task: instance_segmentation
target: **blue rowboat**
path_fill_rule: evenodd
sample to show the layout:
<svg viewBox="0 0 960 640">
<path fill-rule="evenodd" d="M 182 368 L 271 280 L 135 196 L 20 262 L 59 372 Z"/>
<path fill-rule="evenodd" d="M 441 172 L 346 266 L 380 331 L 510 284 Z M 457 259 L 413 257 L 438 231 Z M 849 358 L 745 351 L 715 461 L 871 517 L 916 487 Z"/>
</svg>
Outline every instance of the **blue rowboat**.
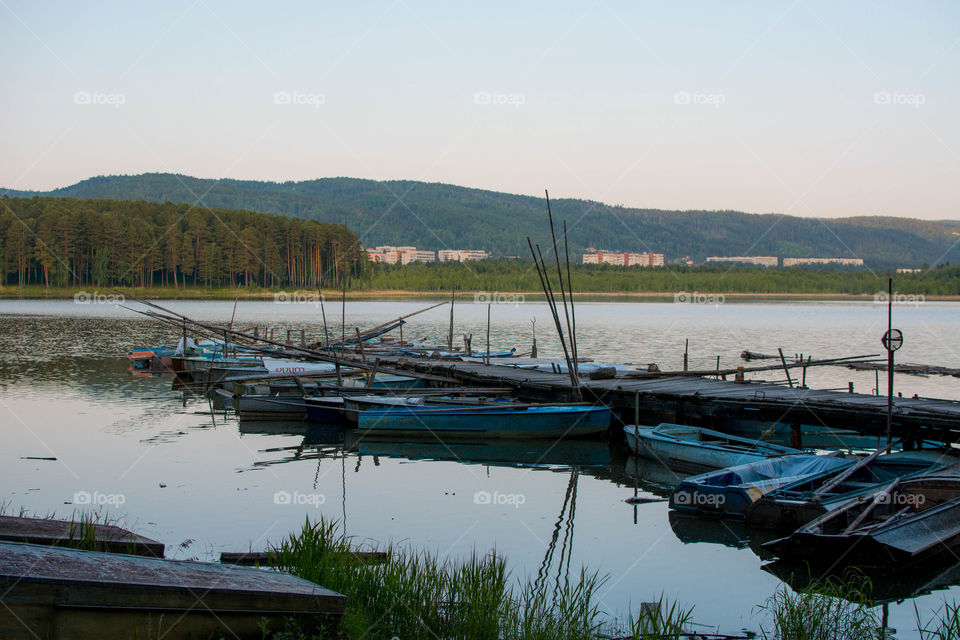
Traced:
<svg viewBox="0 0 960 640">
<path fill-rule="evenodd" d="M 457 406 L 411 405 L 370 408 L 362 411 L 358 415 L 357 429 L 365 437 L 441 437 L 554 438 L 585 436 L 604 432 L 609 426 L 611 416 L 608 408 L 583 405 L 518 405 L 501 407 L 493 406 Z"/>
<path fill-rule="evenodd" d="M 776 456 L 804 453 L 799 450 L 756 440 L 734 436 L 711 430 L 676 424 L 662 423 L 656 426 L 627 425 L 624 429 L 628 445 L 635 454 L 661 461 L 679 463 L 705 470 L 715 470 L 758 461 Z"/>
<path fill-rule="evenodd" d="M 794 530 L 817 517 L 871 492 L 898 478 L 908 479 L 939 472 L 958 463 L 958 456 L 948 451 L 930 450 L 902 451 L 880 455 L 882 450 L 847 468 L 822 472 L 769 491 L 748 508 L 745 515 L 747 526 L 754 529 Z"/>
<path fill-rule="evenodd" d="M 314 422 L 327 423 L 335 423 L 343 420 L 344 412 L 344 398 L 341 396 L 308 396 L 303 398 L 307 420 Z"/>
<path fill-rule="evenodd" d="M 832 455 L 797 454 L 775 457 L 690 477 L 682 481 L 673 492 L 669 504 L 670 508 L 681 511 L 729 517 L 743 517 L 750 506 L 767 493 L 791 483 L 801 481 L 826 472 L 834 472 L 854 465 L 856 460 Z"/>
</svg>

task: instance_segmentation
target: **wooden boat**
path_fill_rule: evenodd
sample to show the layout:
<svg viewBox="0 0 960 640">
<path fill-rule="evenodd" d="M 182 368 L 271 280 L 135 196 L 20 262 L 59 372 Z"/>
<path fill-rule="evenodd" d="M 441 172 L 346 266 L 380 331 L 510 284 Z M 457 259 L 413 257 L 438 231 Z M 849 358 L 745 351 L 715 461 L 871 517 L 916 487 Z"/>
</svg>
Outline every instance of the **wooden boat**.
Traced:
<svg viewBox="0 0 960 640">
<path fill-rule="evenodd" d="M 601 433 L 610 426 L 610 409 L 585 405 L 517 405 L 495 406 L 443 406 L 415 405 L 391 406 L 367 409 L 359 412 L 357 428 L 364 437 L 443 437 L 554 438 L 583 436 Z"/>
<path fill-rule="evenodd" d="M 960 475 L 932 475 L 908 479 L 896 478 L 882 488 L 849 501 L 806 524 L 789 536 L 766 543 L 764 547 L 782 558 L 807 561 L 816 564 L 839 564 L 867 568 L 877 568 L 895 564 L 902 566 L 931 560 L 960 548 Z"/>
<path fill-rule="evenodd" d="M 715 431 L 689 426 L 665 423 L 655 426 L 627 425 L 624 429 L 628 446 L 638 455 L 650 458 L 687 464 L 704 469 L 721 469 L 777 456 L 804 453 L 799 450 L 756 440 L 734 436 Z"/>
<path fill-rule="evenodd" d="M 510 405 L 511 401 L 505 398 L 488 397 L 483 395 L 454 396 L 368 395 L 358 394 L 345 396 L 343 407 L 343 415 L 347 422 L 357 424 L 359 416 L 363 411 L 388 407 L 412 407 L 445 406 L 474 407 L 488 404 L 492 406 L 502 408 Z"/>
<path fill-rule="evenodd" d="M 680 483 L 670 498 L 670 508 L 681 511 L 729 517 L 743 517 L 750 506 L 765 494 L 780 487 L 828 472 L 834 472 L 852 466 L 857 460 L 831 455 L 795 454 L 765 459 L 687 478 Z"/>
<path fill-rule="evenodd" d="M 871 492 L 897 478 L 909 478 L 943 469 L 956 463 L 957 457 L 940 451 L 911 451 L 882 454 L 881 450 L 844 469 L 830 470 L 801 479 L 770 491 L 748 506 L 745 517 L 748 526 L 755 529 L 793 530 L 800 526 L 859 495 Z"/>
<path fill-rule="evenodd" d="M 304 398 L 306 419 L 313 422 L 330 423 L 341 422 L 344 418 L 344 397 L 336 395 L 329 396 L 308 396 Z"/>
</svg>

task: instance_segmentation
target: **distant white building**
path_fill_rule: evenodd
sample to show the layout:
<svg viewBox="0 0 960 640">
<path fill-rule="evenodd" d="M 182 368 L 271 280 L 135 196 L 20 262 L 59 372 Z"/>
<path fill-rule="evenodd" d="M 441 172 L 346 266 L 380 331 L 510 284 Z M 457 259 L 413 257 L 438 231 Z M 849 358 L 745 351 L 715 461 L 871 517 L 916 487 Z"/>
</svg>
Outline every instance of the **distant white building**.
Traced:
<svg viewBox="0 0 960 640">
<path fill-rule="evenodd" d="M 412 249 L 414 250 L 406 251 L 402 254 L 401 263 L 404 265 L 412 263 L 431 263 L 436 261 L 436 253 L 433 251 Z"/>
<path fill-rule="evenodd" d="M 896 273 L 904 274 L 915 273 L 919 273 L 924 270 L 920 268 L 897 268 Z"/>
<path fill-rule="evenodd" d="M 583 264 L 609 264 L 619 266 L 645 266 L 643 267 L 664 266 L 664 254 L 627 252 L 596 251 L 583 254 L 582 261 Z"/>
<path fill-rule="evenodd" d="M 461 262 L 473 260 L 481 260 L 489 258 L 489 252 L 481 250 L 456 250 L 447 249 L 438 251 L 438 261 L 442 262 L 453 261 L 457 261 Z"/>
<path fill-rule="evenodd" d="M 848 266 L 863 266 L 863 259 L 857 258 L 783 258 L 783 267 L 817 264 L 838 264 Z"/>
<path fill-rule="evenodd" d="M 435 252 L 431 251 L 418 250 L 413 246 L 393 246 L 386 245 L 366 250 L 369 259 L 374 262 L 381 262 L 387 264 L 408 264 L 412 262 L 431 262 L 435 261 Z"/>
<path fill-rule="evenodd" d="M 707 263 L 715 262 L 716 263 L 739 263 L 752 264 L 767 267 L 778 267 L 778 257 L 774 256 L 729 256 L 725 257 L 717 256 L 711 256 L 706 259 Z"/>
</svg>

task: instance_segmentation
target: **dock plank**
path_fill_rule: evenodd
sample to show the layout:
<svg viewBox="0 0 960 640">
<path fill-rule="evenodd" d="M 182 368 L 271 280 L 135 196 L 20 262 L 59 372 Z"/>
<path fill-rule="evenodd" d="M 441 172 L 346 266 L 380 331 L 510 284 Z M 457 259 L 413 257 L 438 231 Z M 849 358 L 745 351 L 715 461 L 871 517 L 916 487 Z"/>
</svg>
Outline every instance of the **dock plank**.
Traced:
<svg viewBox="0 0 960 640">
<path fill-rule="evenodd" d="M 23 636 L 27 630 L 39 637 L 73 638 L 94 637 L 164 637 L 218 637 L 261 638 L 259 623 L 264 616 L 280 623 L 283 617 L 295 617 L 308 623 L 334 620 L 343 615 L 346 597 L 290 574 L 246 567 L 77 550 L 15 542 L 0 542 L 0 587 L 6 607 L 0 611 L 0 635 Z"/>
<path fill-rule="evenodd" d="M 87 524 L 61 520 L 7 516 L 0 516 L 0 540 L 30 543 L 53 546 L 75 546 L 79 542 L 84 541 L 85 527 L 94 527 L 89 540 L 101 551 L 158 557 L 164 557 L 164 544 L 116 526 L 103 524 Z"/>
</svg>

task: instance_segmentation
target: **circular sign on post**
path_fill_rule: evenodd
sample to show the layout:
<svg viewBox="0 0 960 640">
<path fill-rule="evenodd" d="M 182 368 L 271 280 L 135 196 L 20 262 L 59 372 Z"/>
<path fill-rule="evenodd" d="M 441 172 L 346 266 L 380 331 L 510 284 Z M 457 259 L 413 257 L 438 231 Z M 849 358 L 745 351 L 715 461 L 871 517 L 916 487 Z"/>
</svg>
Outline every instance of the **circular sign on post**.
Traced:
<svg viewBox="0 0 960 640">
<path fill-rule="evenodd" d="M 903 341 L 903 333 L 898 329 L 893 329 L 884 333 L 882 339 L 882 343 L 885 349 L 889 351 L 895 351 L 902 347 Z"/>
</svg>

